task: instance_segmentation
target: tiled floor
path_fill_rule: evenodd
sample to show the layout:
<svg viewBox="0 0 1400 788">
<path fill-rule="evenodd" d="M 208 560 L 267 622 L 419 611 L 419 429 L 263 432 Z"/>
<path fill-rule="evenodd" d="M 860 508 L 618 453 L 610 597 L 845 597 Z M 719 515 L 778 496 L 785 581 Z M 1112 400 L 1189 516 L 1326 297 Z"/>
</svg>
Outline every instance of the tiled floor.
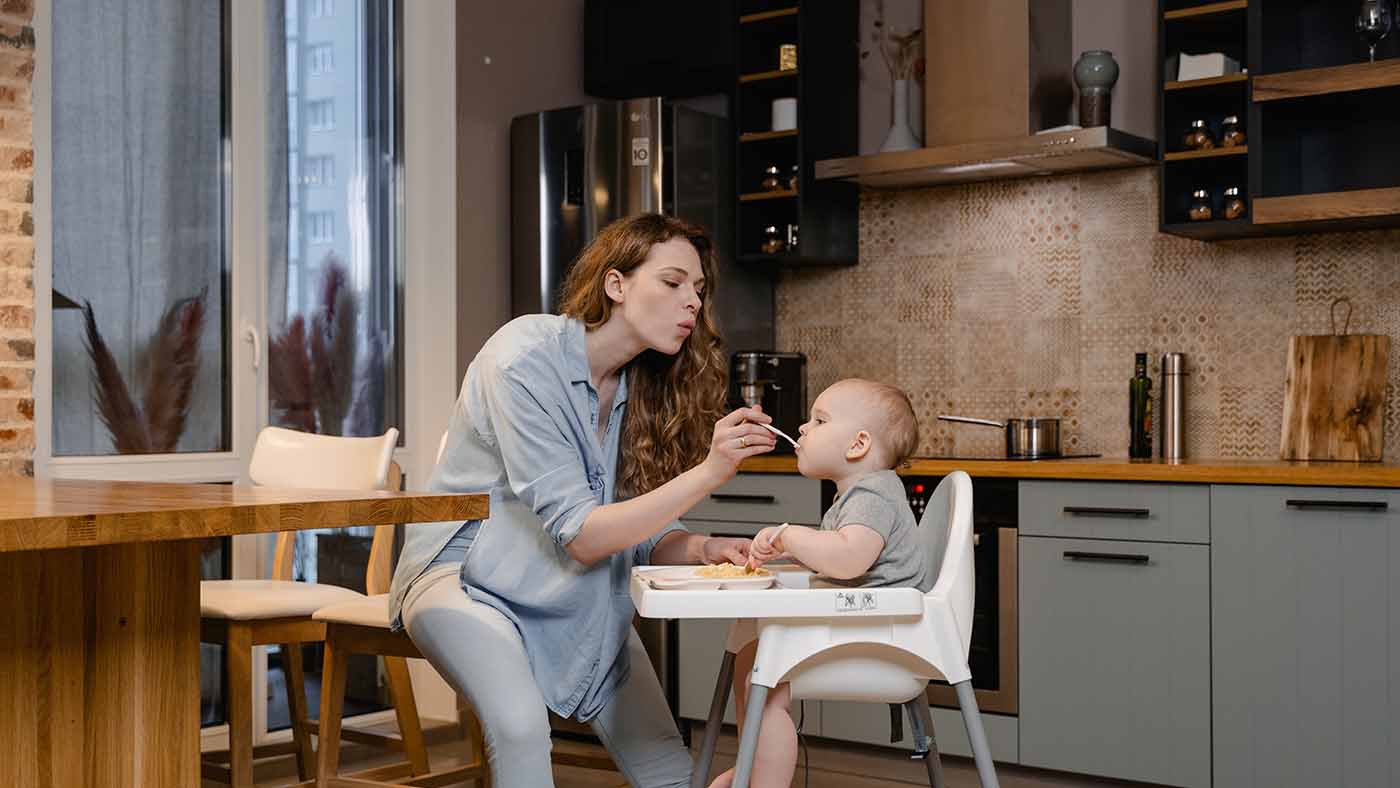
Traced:
<svg viewBox="0 0 1400 788">
<path fill-rule="evenodd" d="M 904 752 L 885 748 L 861 747 L 817 741 L 808 746 L 809 776 L 800 762 L 793 784 L 794 788 L 903 788 L 928 785 L 922 763 L 912 762 Z M 1145 784 L 1110 781 L 999 765 L 998 777 L 1003 788 L 1052 788 L 1130 786 L 1140 788 Z M 556 788 L 626 788 L 627 780 L 617 773 L 555 766 Z M 970 760 L 945 756 L 943 762 L 948 788 L 976 788 L 978 782 L 975 770 Z M 285 786 L 296 782 L 290 761 L 260 764 L 258 771 L 259 786 Z M 459 762 L 463 753 L 461 743 L 449 741 L 435 745 L 429 750 L 434 766 L 441 768 Z M 721 736 L 715 766 L 716 772 L 732 765 L 737 742 L 731 732 Z M 370 759 L 347 764 L 347 771 L 391 762 L 392 758 L 376 756 Z M 572 742 L 556 745 L 562 748 L 577 747 Z M 697 748 L 700 737 L 698 728 L 693 739 Z M 216 785 L 206 781 L 204 786 Z"/>
</svg>

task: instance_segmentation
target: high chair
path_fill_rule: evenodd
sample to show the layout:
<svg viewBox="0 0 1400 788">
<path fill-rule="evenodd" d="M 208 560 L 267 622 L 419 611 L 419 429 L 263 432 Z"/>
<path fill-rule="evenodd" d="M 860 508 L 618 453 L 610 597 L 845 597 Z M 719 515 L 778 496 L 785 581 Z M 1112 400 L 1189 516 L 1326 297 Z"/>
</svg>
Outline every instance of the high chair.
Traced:
<svg viewBox="0 0 1400 788">
<path fill-rule="evenodd" d="M 309 720 L 300 645 L 322 641 L 326 625 L 312 619 L 313 612 L 328 604 L 363 599 L 363 595 L 349 588 L 291 580 L 295 532 L 278 533 L 271 580 L 214 580 L 201 582 L 201 642 L 221 644 L 226 650 L 229 750 L 202 754 L 202 777 L 240 787 L 253 786 L 253 759 L 282 754 L 295 754 L 301 780 L 313 778 L 315 765 L 310 736 L 316 733 L 316 722 Z M 318 489 L 385 489 L 392 465 L 391 457 L 399 432 L 392 427 L 381 436 L 362 438 L 316 435 L 270 426 L 260 432 L 250 460 L 249 475 L 254 485 Z M 252 746 L 252 663 L 255 646 L 279 644 L 285 671 L 285 686 L 292 729 L 291 742 Z M 389 685 L 397 705 L 405 696 L 404 685 L 391 672 Z M 371 552 L 390 549 L 377 535 Z"/>
<path fill-rule="evenodd" d="M 910 588 L 870 588 L 712 592 L 752 610 L 732 627 L 692 785 L 707 786 L 712 757 L 733 675 L 734 656 L 755 638 L 758 642 L 733 787 L 748 788 L 767 693 L 782 682 L 789 682 L 792 699 L 860 701 L 904 706 L 910 718 L 916 754 L 925 758 L 931 786 L 942 788 L 943 780 L 926 694 L 929 680 L 944 680 L 954 685 L 983 788 L 999 788 L 972 686 L 968 662 L 975 590 L 974 581 L 971 478 L 964 472 L 955 471 L 940 481 L 920 523 L 920 535 L 931 564 L 940 567 L 935 585 L 925 596 Z M 670 595 L 690 592 L 661 592 Z"/>
</svg>

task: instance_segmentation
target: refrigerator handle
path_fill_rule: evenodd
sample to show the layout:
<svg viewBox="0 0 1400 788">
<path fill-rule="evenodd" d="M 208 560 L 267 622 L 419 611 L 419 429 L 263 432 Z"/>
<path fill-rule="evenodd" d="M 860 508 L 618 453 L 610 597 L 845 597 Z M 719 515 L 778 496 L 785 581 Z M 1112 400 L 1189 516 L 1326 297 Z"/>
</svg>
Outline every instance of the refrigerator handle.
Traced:
<svg viewBox="0 0 1400 788">
<path fill-rule="evenodd" d="M 582 205 L 584 194 L 584 152 L 581 148 L 565 150 L 564 186 L 565 203 L 571 205 Z"/>
</svg>

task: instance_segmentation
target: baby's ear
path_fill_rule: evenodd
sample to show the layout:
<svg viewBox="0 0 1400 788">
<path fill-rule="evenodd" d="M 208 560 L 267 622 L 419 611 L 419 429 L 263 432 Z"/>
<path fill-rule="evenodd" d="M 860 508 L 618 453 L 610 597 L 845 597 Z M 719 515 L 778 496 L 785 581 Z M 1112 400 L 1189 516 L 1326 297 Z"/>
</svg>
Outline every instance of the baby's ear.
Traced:
<svg viewBox="0 0 1400 788">
<path fill-rule="evenodd" d="M 866 430 L 862 430 L 857 433 L 848 449 L 846 453 L 846 458 L 850 461 L 858 461 L 862 459 L 870 452 L 873 442 L 870 434 Z"/>
</svg>

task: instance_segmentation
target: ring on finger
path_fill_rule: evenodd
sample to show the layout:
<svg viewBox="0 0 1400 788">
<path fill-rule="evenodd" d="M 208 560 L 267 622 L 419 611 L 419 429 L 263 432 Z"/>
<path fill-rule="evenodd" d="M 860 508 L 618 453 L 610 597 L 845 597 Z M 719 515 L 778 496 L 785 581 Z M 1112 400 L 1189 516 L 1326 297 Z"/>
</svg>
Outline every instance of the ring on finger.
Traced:
<svg viewBox="0 0 1400 788">
<path fill-rule="evenodd" d="M 747 440 L 746 436 L 740 436 L 738 440 L 740 448 L 747 448 Z"/>
</svg>

